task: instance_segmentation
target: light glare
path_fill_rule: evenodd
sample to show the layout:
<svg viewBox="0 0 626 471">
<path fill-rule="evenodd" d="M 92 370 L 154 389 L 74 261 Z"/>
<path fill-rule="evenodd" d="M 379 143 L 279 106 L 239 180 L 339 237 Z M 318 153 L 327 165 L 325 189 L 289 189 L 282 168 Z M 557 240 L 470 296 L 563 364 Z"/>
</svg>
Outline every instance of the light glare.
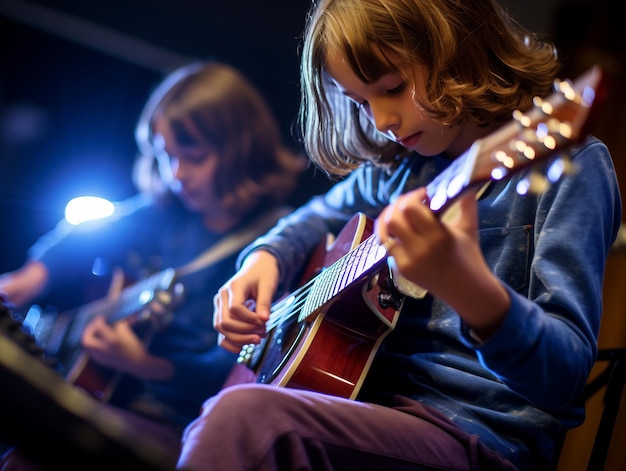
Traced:
<svg viewBox="0 0 626 471">
<path fill-rule="evenodd" d="M 111 202 L 103 198 L 90 196 L 82 196 L 70 200 L 66 206 L 65 211 L 65 218 L 67 222 L 73 225 L 76 225 L 89 220 L 101 219 L 111 216 L 114 212 L 114 204 Z"/>
</svg>

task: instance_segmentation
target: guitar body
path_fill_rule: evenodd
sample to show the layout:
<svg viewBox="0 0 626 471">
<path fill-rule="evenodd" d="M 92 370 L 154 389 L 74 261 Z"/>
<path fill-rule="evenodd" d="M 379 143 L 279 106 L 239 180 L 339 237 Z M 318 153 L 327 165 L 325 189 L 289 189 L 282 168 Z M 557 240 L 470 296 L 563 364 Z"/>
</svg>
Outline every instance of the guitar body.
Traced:
<svg viewBox="0 0 626 471">
<path fill-rule="evenodd" d="M 92 396 L 104 402 L 108 401 L 112 395 L 122 374 L 118 371 L 103 366 L 90 359 L 89 355 L 81 350 L 71 364 L 71 368 L 65 376 L 66 380 L 72 383 L 85 391 Z"/>
<path fill-rule="evenodd" d="M 325 392 L 332 395 L 353 399 L 358 393 L 380 344 L 384 338 L 395 326 L 402 303 L 402 299 L 386 302 L 392 295 L 385 260 L 383 257 L 362 273 L 339 272 L 333 280 L 341 282 L 340 289 L 328 301 L 322 302 L 309 314 L 303 317 L 298 311 L 306 306 L 308 299 L 303 302 L 293 302 L 294 308 L 282 313 L 282 320 L 271 330 L 260 345 L 246 347 L 246 357 L 234 369 L 226 385 L 248 382 L 256 382 L 279 386 Z M 372 233 L 373 221 L 358 213 L 347 224 L 327 251 L 318 250 L 309 261 L 308 274 L 319 271 L 319 267 L 329 267 L 362 243 Z M 314 285 L 306 294 L 307 299 L 318 297 L 331 287 Z M 290 303 L 283 299 L 280 305 L 289 307 Z M 323 258 L 321 264 L 319 259 L 321 251 Z"/>
</svg>

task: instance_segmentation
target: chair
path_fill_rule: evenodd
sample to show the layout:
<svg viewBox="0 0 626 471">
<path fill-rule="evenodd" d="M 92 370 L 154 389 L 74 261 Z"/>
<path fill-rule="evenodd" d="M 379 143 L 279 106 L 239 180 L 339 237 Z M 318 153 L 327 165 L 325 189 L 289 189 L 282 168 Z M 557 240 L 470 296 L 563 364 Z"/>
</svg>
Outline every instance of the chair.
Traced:
<svg viewBox="0 0 626 471">
<path fill-rule="evenodd" d="M 623 390 L 626 383 L 626 348 L 605 348 L 598 351 L 597 364 L 606 363 L 600 373 L 587 383 L 582 396 L 586 402 L 606 386 L 602 402 L 602 410 L 586 468 L 581 467 L 576 469 L 591 471 L 602 471 L 605 466 L 619 410 Z M 566 437 L 565 433 L 557 443 L 556 450 L 551 469 L 558 470 Z"/>
<path fill-rule="evenodd" d="M 587 471 L 600 471 L 604 468 L 615 424 L 619 411 L 622 394 L 626 380 L 626 348 L 619 348 L 615 349 L 603 349 L 599 351 L 598 362 L 609 362 L 604 370 L 586 386 L 584 396 L 586 400 L 606 385 L 604 396 L 604 406 L 587 467 Z"/>
</svg>

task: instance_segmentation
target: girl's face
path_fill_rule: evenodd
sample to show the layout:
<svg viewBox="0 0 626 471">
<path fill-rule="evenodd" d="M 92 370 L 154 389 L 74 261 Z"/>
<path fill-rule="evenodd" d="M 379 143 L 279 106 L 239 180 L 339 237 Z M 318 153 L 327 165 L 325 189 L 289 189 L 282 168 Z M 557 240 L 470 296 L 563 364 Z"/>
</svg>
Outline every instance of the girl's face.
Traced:
<svg viewBox="0 0 626 471">
<path fill-rule="evenodd" d="M 205 214 L 210 212 L 220 204 L 213 190 L 218 160 L 217 152 L 212 148 L 204 145 L 180 145 L 175 138 L 174 134 L 166 119 L 159 117 L 154 120 L 154 138 L 159 169 L 162 179 L 181 200 L 189 210 Z"/>
<path fill-rule="evenodd" d="M 332 53 L 327 56 L 325 68 L 331 79 L 342 94 L 359 105 L 360 109 L 382 134 L 405 147 L 425 156 L 432 156 L 445 153 L 452 157 L 458 156 L 470 146 L 473 140 L 465 139 L 462 125 L 452 126 L 443 125 L 434 121 L 420 105 L 420 97 L 424 96 L 421 77 L 426 75 L 417 68 L 412 72 L 418 83 L 407 83 L 400 75 L 386 74 L 374 83 L 365 83 L 358 78 L 342 55 L 337 53 Z"/>
</svg>

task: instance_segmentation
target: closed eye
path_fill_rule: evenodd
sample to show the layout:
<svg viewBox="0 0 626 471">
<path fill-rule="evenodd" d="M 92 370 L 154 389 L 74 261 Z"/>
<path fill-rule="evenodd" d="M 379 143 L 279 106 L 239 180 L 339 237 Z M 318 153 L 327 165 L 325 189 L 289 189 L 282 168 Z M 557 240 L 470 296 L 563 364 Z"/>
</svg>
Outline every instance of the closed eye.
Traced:
<svg viewBox="0 0 626 471">
<path fill-rule="evenodd" d="M 388 94 L 392 95 L 400 93 L 406 88 L 406 84 L 407 83 L 403 82 L 401 84 L 391 89 L 388 89 L 387 92 Z"/>
</svg>

